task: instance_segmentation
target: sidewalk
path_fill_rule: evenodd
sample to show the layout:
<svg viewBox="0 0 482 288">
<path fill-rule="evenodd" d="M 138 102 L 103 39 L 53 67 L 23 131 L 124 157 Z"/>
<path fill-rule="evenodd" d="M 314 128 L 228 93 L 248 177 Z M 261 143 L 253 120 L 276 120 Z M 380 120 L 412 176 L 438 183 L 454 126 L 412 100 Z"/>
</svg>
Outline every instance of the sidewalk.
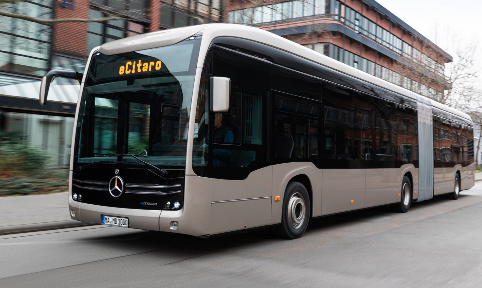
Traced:
<svg viewBox="0 0 482 288">
<path fill-rule="evenodd" d="M 57 229 L 90 225 L 92 224 L 71 220 L 68 208 L 68 192 L 59 193 L 43 195 L 8 197 L 0 197 L 0 235 L 29 232 Z"/>
<path fill-rule="evenodd" d="M 475 175 L 475 181 L 482 181 L 482 172 L 476 172 Z"/>
</svg>

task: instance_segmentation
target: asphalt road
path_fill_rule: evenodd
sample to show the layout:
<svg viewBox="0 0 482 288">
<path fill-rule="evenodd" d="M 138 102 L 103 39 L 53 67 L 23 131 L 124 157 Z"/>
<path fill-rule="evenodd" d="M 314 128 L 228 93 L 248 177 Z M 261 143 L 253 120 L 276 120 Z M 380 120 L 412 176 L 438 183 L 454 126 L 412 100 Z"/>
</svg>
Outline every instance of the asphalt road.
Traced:
<svg viewBox="0 0 482 288">
<path fill-rule="evenodd" d="M 482 181 L 472 189 L 464 192 L 457 201 L 441 198 L 414 204 L 407 214 L 393 213 L 383 207 L 315 219 L 303 238 L 291 241 L 278 239 L 265 231 L 260 231 L 213 239 L 199 239 L 186 236 L 129 229 L 95 226 L 4 236 L 0 236 L 0 287 L 273 287 L 277 286 L 306 287 L 482 287 Z"/>
</svg>

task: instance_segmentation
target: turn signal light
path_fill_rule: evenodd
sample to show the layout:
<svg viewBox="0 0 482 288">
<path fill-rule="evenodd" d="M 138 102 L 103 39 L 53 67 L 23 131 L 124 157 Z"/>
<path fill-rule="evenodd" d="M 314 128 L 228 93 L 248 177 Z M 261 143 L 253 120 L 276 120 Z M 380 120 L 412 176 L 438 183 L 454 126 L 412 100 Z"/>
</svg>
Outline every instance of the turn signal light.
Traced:
<svg viewBox="0 0 482 288">
<path fill-rule="evenodd" d="M 279 202 L 280 200 L 280 196 L 275 196 L 274 200 L 276 201 L 274 202 Z"/>
</svg>

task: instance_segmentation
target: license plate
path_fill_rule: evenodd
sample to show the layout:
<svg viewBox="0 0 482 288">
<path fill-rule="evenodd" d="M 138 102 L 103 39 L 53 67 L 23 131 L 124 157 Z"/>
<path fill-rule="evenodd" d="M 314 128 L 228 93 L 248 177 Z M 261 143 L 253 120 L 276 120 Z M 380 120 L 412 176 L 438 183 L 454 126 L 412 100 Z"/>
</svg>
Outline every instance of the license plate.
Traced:
<svg viewBox="0 0 482 288">
<path fill-rule="evenodd" d="M 122 227 L 128 228 L 128 218 L 117 217 L 109 216 L 102 215 L 102 224 L 107 225 L 113 226 Z"/>
</svg>

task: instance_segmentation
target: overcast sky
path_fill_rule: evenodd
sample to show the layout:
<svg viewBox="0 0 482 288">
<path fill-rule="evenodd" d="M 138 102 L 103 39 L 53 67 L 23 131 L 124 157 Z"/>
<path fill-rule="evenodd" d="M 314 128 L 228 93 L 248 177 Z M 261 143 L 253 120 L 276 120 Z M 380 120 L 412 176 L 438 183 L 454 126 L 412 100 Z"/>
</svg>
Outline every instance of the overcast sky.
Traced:
<svg viewBox="0 0 482 288">
<path fill-rule="evenodd" d="M 378 0 L 376 1 L 389 10 L 406 23 L 436 44 L 441 48 L 453 56 L 458 44 L 464 46 L 479 43 L 478 61 L 480 74 L 479 87 L 482 87 L 482 31 L 480 22 L 482 17 L 482 0 Z"/>
</svg>

